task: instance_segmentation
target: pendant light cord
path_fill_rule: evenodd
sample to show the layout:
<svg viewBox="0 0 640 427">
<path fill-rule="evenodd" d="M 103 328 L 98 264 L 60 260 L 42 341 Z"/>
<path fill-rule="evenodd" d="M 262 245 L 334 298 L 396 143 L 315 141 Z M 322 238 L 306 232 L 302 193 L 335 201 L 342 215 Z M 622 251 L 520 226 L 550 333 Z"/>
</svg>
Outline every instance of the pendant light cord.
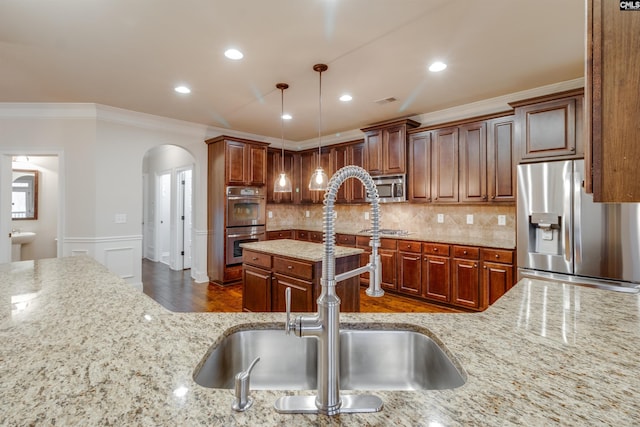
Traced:
<svg viewBox="0 0 640 427">
<path fill-rule="evenodd" d="M 283 86 L 279 89 L 281 89 L 281 149 L 282 147 L 281 154 L 281 173 L 285 173 L 284 164 L 285 164 L 284 159 L 284 91 L 285 87 Z"/>
</svg>

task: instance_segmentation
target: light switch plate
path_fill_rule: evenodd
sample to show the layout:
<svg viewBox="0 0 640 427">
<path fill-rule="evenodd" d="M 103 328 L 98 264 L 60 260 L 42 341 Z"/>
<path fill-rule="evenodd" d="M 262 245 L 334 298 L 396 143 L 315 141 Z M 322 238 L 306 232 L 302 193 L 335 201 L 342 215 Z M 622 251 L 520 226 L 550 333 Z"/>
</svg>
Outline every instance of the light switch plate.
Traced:
<svg viewBox="0 0 640 427">
<path fill-rule="evenodd" d="M 305 217 L 309 218 L 310 216 L 310 211 L 306 210 L 305 213 Z"/>
<path fill-rule="evenodd" d="M 466 223 L 469 224 L 473 224 L 474 222 L 473 214 L 467 214 L 466 217 Z"/>
<path fill-rule="evenodd" d="M 272 211 L 268 211 L 268 218 L 271 218 L 269 219 L 273 218 L 273 213 Z"/>
<path fill-rule="evenodd" d="M 437 214 L 437 222 L 440 223 L 444 223 L 444 215 L 442 214 Z"/>
<path fill-rule="evenodd" d="M 369 212 L 364 212 L 364 218 L 365 220 L 369 220 L 370 219 Z"/>
<path fill-rule="evenodd" d="M 504 215 L 498 215 L 498 225 L 501 226 L 505 226 L 506 224 L 506 216 Z"/>
</svg>

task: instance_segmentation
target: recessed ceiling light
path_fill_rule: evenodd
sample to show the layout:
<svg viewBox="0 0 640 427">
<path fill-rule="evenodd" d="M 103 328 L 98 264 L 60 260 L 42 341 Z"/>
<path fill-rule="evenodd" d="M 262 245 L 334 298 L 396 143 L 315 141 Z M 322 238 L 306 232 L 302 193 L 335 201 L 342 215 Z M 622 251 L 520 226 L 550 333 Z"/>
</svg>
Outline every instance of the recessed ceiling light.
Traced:
<svg viewBox="0 0 640 427">
<path fill-rule="evenodd" d="M 186 86 L 178 86 L 174 88 L 175 91 L 182 94 L 187 94 L 191 93 L 191 89 Z"/>
<path fill-rule="evenodd" d="M 243 58 L 243 53 L 236 49 L 231 48 L 225 51 L 224 55 L 228 58 L 234 60 L 239 60 Z"/>
<path fill-rule="evenodd" d="M 339 100 L 343 102 L 347 102 L 352 100 L 353 99 L 351 95 L 347 94 L 343 94 L 345 95 L 340 96 Z"/>
<path fill-rule="evenodd" d="M 438 61 L 436 61 L 429 66 L 429 71 L 434 72 L 438 72 L 443 70 L 447 68 L 447 66 L 445 63 Z"/>
<path fill-rule="evenodd" d="M 291 120 L 292 118 L 293 117 L 289 114 L 286 113 L 282 115 L 282 119 L 285 120 Z"/>
</svg>

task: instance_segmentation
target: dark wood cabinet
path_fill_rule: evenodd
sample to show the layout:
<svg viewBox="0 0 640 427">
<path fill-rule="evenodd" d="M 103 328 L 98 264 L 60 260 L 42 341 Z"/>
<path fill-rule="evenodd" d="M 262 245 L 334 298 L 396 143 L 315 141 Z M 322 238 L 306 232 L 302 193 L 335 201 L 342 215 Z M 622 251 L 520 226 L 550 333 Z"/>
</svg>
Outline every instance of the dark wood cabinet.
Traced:
<svg viewBox="0 0 640 427">
<path fill-rule="evenodd" d="M 378 251 L 382 269 L 381 288 L 389 290 L 397 290 L 397 242 L 395 239 L 381 238 L 380 241 L 381 246 Z"/>
<path fill-rule="evenodd" d="M 483 267 L 482 288 L 486 293 L 486 298 L 483 305 L 487 306 L 492 305 L 514 285 L 514 277 L 513 252 L 499 249 L 490 249 L 482 248 L 482 263 Z"/>
<path fill-rule="evenodd" d="M 593 191 L 594 202 L 640 202 L 640 170 L 637 165 L 640 154 L 639 132 L 640 102 L 638 96 L 640 89 L 640 11 L 620 10 L 618 0 L 587 0 L 587 55 L 585 79 L 586 115 L 586 133 L 587 139 L 585 159 L 587 173 L 585 178 L 587 191 Z"/>
<path fill-rule="evenodd" d="M 453 246 L 452 273 L 452 303 L 456 305 L 473 309 L 480 309 L 481 296 L 480 289 L 479 258 L 479 248 L 462 246 Z"/>
<path fill-rule="evenodd" d="M 365 148 L 366 167 L 371 175 L 406 174 L 406 158 L 407 130 L 417 127 L 419 123 L 409 119 L 402 119 L 370 126 L 366 128 L 361 129 L 365 134 L 365 140 L 364 144 Z"/>
<path fill-rule="evenodd" d="M 429 300 L 447 303 L 451 302 L 451 265 L 449 255 L 450 245 L 431 243 L 422 243 L 423 256 L 422 261 L 422 296 Z"/>
<path fill-rule="evenodd" d="M 267 149 L 266 144 L 224 137 L 226 147 L 225 160 L 226 185 L 236 185 L 265 186 L 267 179 Z"/>
<path fill-rule="evenodd" d="M 305 241 L 309 241 L 309 232 L 305 230 L 295 230 L 295 239 L 298 240 Z"/>
<path fill-rule="evenodd" d="M 409 294 L 416 295 L 420 295 L 422 290 L 421 246 L 421 242 L 400 240 L 397 244 L 398 249 L 397 253 L 398 291 Z"/>
<path fill-rule="evenodd" d="M 458 139 L 458 127 L 451 127 L 433 131 L 433 135 L 431 155 L 432 157 L 431 194 L 432 202 L 437 203 L 459 202 L 458 173 L 459 166 L 458 161 L 459 152 Z"/>
<path fill-rule="evenodd" d="M 490 202 L 515 202 L 516 198 L 516 173 L 517 157 L 515 143 L 515 120 L 513 115 L 496 118 L 487 121 L 487 189 Z"/>
<path fill-rule="evenodd" d="M 518 130 L 518 138 L 521 150 L 521 162 L 538 161 L 545 159 L 562 159 L 579 158 L 583 156 L 582 144 L 577 144 L 582 141 L 582 125 L 583 97 L 580 90 L 580 94 L 571 93 L 566 96 L 554 99 L 560 95 L 547 96 L 511 103 L 515 108 L 516 121 Z"/>
<path fill-rule="evenodd" d="M 409 139 L 408 174 L 407 178 L 408 188 L 408 200 L 415 202 L 431 202 L 431 143 L 432 133 L 428 131 L 412 134 Z"/>
<path fill-rule="evenodd" d="M 330 172 L 328 171 L 329 178 L 342 167 L 349 165 L 359 166 L 365 168 L 364 143 L 362 139 L 331 147 L 330 152 Z M 336 203 L 362 203 L 366 201 L 366 194 L 363 184 L 357 179 L 348 179 L 339 187 L 336 199 Z"/>
<path fill-rule="evenodd" d="M 488 200 L 487 187 L 487 140 L 486 123 L 483 121 L 466 124 L 459 127 L 459 196 L 461 202 L 483 202 Z"/>
<path fill-rule="evenodd" d="M 296 187 L 294 171 L 294 154 L 286 151 L 284 153 L 284 171 L 292 182 L 292 192 L 274 192 L 274 184 L 276 179 L 279 177 L 282 170 L 283 161 L 282 150 L 278 150 L 269 148 L 267 152 L 267 177 L 266 181 L 267 199 L 267 203 L 292 203 L 294 200 L 293 195 L 295 194 L 293 190 Z"/>
<path fill-rule="evenodd" d="M 267 238 L 268 240 L 289 239 L 294 239 L 294 231 L 292 230 L 278 230 L 276 231 L 271 231 L 267 232 Z"/>
<path fill-rule="evenodd" d="M 303 260 L 292 257 L 287 257 L 245 249 L 243 253 L 243 311 L 285 311 L 285 288 L 291 288 L 292 311 L 305 312 L 311 312 L 317 310 L 316 302 L 321 292 L 320 281 L 322 270 L 321 262 L 315 262 Z M 347 312 L 357 312 L 360 308 L 359 279 L 355 277 L 339 282 L 336 286 L 336 292 L 341 300 L 341 310 Z M 357 268 L 359 264 L 359 254 L 336 258 L 336 274 Z"/>
<path fill-rule="evenodd" d="M 243 311 L 262 312 L 271 311 L 271 271 L 253 266 L 246 266 L 243 268 L 242 279 Z"/>
</svg>

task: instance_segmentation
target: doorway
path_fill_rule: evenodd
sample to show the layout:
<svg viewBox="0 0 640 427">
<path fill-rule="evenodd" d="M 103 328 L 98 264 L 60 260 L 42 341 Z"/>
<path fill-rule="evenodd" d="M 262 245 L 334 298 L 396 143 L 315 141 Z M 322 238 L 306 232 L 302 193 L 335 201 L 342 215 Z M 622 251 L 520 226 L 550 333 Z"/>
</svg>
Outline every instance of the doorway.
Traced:
<svg viewBox="0 0 640 427">
<path fill-rule="evenodd" d="M 193 216 L 193 171 L 195 160 L 188 151 L 180 147 L 169 145 L 164 145 L 150 149 L 144 156 L 142 182 L 143 190 L 143 222 L 142 226 L 143 242 L 143 258 L 166 265 L 172 270 L 183 270 L 190 269 L 192 264 Z"/>
</svg>

